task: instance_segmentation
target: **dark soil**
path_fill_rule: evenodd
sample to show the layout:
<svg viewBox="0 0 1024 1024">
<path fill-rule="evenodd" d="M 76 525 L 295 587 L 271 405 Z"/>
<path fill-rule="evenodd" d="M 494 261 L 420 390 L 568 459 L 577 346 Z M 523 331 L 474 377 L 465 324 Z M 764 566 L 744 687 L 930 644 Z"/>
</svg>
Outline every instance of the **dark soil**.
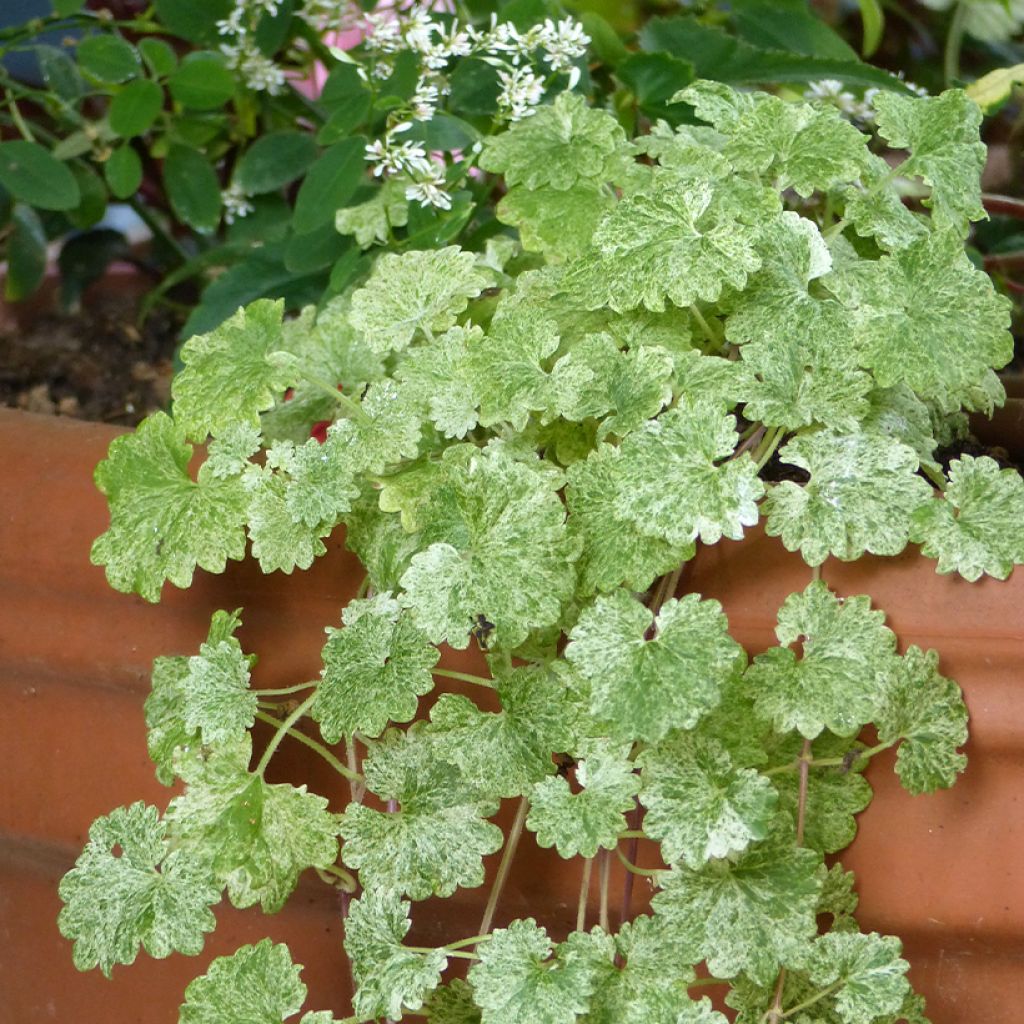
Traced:
<svg viewBox="0 0 1024 1024">
<path fill-rule="evenodd" d="M 9 307 L 0 321 L 0 404 L 38 413 L 61 415 L 134 427 L 148 414 L 169 405 L 173 357 L 180 321 L 165 311 L 156 311 L 141 325 L 137 323 L 138 299 L 130 294 L 103 293 L 89 296 L 78 313 L 51 311 L 20 317 L 28 326 L 21 330 Z"/>
</svg>

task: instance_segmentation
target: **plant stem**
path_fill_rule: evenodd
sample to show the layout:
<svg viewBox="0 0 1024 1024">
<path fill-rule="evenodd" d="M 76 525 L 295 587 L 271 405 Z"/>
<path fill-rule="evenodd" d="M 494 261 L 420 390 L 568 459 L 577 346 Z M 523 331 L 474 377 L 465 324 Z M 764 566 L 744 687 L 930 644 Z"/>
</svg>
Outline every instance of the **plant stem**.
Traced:
<svg viewBox="0 0 1024 1024">
<path fill-rule="evenodd" d="M 453 951 L 447 946 L 443 947 L 437 947 L 445 950 L 445 955 L 457 958 L 471 960 L 479 960 L 479 954 L 471 952 Z M 405 946 L 404 948 L 410 951 L 427 954 L 434 953 L 437 949 L 430 947 L 425 947 Z"/>
<path fill-rule="evenodd" d="M 639 839 L 648 838 L 647 834 L 641 829 L 631 829 L 618 833 L 618 840 L 631 839 Z"/>
<path fill-rule="evenodd" d="M 800 757 L 799 772 L 799 790 L 798 813 L 796 829 L 796 841 L 798 848 L 803 845 L 809 777 L 809 770 L 811 758 L 811 741 L 805 739 Z"/>
<path fill-rule="evenodd" d="M 620 861 L 627 870 L 632 874 L 647 877 L 655 877 L 662 873 L 664 869 L 653 869 L 643 868 L 629 861 L 623 853 L 616 847 L 616 853 Z"/>
<path fill-rule="evenodd" d="M 781 1014 L 780 1020 L 786 1019 L 798 1012 L 805 1009 L 838 990 L 845 982 L 842 980 L 838 980 L 812 997 L 800 1003 L 789 1008 Z"/>
<path fill-rule="evenodd" d="M 312 687 L 319 686 L 319 680 L 313 680 L 289 687 L 270 689 L 259 689 L 257 692 L 259 696 L 274 696 L 291 694 Z"/>
<path fill-rule="evenodd" d="M 439 668 L 433 668 L 432 674 L 443 677 L 465 682 L 490 688 L 493 688 L 493 682 L 478 676 L 447 669 Z"/>
<path fill-rule="evenodd" d="M 947 88 L 951 86 L 954 80 L 959 77 L 959 70 L 960 56 L 968 11 L 968 0 L 958 0 L 949 27 L 944 50 L 943 69 L 944 81 Z"/>
<path fill-rule="evenodd" d="M 356 892 L 357 884 L 355 877 L 338 865 L 329 865 L 328 867 L 316 869 L 323 879 L 326 874 L 328 883 L 334 885 L 338 882 L 342 883 L 340 887 L 344 889 L 345 892 L 352 893 Z M 332 875 L 337 882 L 330 880 Z"/>
<path fill-rule="evenodd" d="M 497 904 L 508 875 L 524 826 L 529 807 L 528 802 L 524 796 L 520 802 L 515 818 L 511 827 L 483 915 L 479 931 L 483 937 L 490 933 Z"/>
<path fill-rule="evenodd" d="M 868 759 L 894 745 L 891 741 L 887 743 L 881 743 L 869 748 L 854 748 L 842 757 L 812 758 L 807 762 L 808 768 L 830 767 L 847 765 L 851 767 L 854 762 L 863 758 Z M 764 769 L 760 774 L 770 776 L 799 769 L 803 762 L 799 758 L 794 761 L 768 769 Z M 856 750 L 856 755 L 851 762 L 851 756 Z"/>
<path fill-rule="evenodd" d="M 256 769 L 256 774 L 262 774 L 266 766 L 277 747 L 286 735 L 290 736 L 317 753 L 325 760 L 340 774 L 354 782 L 363 778 L 360 774 L 352 771 L 340 762 L 328 748 L 300 731 L 291 727 L 304 713 L 315 697 L 315 695 L 301 704 L 283 722 L 266 713 L 258 711 L 255 717 L 261 721 L 277 727 L 278 731 L 265 751 Z"/>
<path fill-rule="evenodd" d="M 720 332 L 713 329 L 710 322 L 705 318 L 696 304 L 692 304 L 689 308 L 691 313 L 709 341 L 713 344 L 716 349 L 721 348 L 724 342 L 724 337 Z"/>
<path fill-rule="evenodd" d="M 609 907 L 610 852 L 606 849 L 601 849 L 599 856 L 599 874 L 600 888 L 599 921 L 600 926 L 606 933 L 610 932 Z"/>
<path fill-rule="evenodd" d="M 576 926 L 576 931 L 583 931 L 585 926 L 587 905 L 593 864 L 593 858 L 585 858 L 583 868 L 577 909 Z"/>
<path fill-rule="evenodd" d="M 346 757 L 349 774 L 350 788 L 351 803 L 360 803 L 365 793 L 362 775 L 359 771 L 355 737 L 353 736 L 346 744 Z"/>
<path fill-rule="evenodd" d="M 448 943 L 443 948 L 449 950 L 456 950 L 468 946 L 477 944 L 483 941 L 487 941 L 492 937 L 488 934 L 484 935 L 482 934 Z"/>
<path fill-rule="evenodd" d="M 755 462 L 758 473 L 769 460 L 781 441 L 784 434 L 784 427 L 777 427 L 769 431 L 763 439 L 759 447 L 754 453 L 752 457 Z"/>
<path fill-rule="evenodd" d="M 367 414 L 359 404 L 323 379 L 308 373 L 303 373 L 302 378 L 305 382 L 315 387 L 322 392 L 333 398 L 349 417 L 361 422 L 368 422 L 369 418 Z"/>
</svg>

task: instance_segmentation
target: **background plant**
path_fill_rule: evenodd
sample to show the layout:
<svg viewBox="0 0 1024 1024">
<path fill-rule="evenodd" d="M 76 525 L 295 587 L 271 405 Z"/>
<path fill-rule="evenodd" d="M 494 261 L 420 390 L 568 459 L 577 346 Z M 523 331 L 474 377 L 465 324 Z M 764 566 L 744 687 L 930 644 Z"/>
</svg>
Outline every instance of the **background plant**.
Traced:
<svg viewBox="0 0 1024 1024">
<path fill-rule="evenodd" d="M 945 572 L 1004 578 L 1024 557 L 1024 481 L 986 456 L 939 461 L 939 449 L 964 433 L 964 410 L 990 411 L 1004 397 L 994 371 L 1010 360 L 1009 305 L 963 252 L 970 223 L 981 217 L 979 109 L 959 90 L 920 99 L 903 90 L 875 94 L 869 134 L 827 102 L 805 103 L 701 80 L 671 98 L 681 114 L 631 138 L 616 117 L 569 91 L 482 142 L 478 165 L 504 182 L 495 235 L 376 255 L 365 274 L 322 308 L 285 321 L 282 302 L 258 301 L 184 345 L 173 409 L 114 442 L 96 477 L 111 506 L 111 527 L 92 548 L 113 586 L 157 600 L 165 580 L 180 586 L 251 551 L 266 572 L 307 568 L 339 525 L 368 572 L 361 592 L 327 633 L 321 678 L 272 692 L 251 687 L 252 658 L 235 637 L 241 613 L 218 612 L 197 655 L 157 659 L 146 715 L 158 777 L 185 785 L 163 813 L 138 803 L 97 821 L 82 856 L 63 882 L 61 926 L 82 969 L 200 949 L 218 900 L 276 911 L 309 867 L 350 895 L 345 944 L 357 987 L 351 1022 L 423 1013 L 435 1021 L 723 1020 L 693 987 L 722 984 L 740 1022 L 924 1020 L 896 939 L 858 931 L 851 877 L 823 859 L 848 844 L 870 792 L 861 770 L 878 751 L 898 746 L 897 775 L 914 794 L 950 785 L 964 765 L 965 707 L 931 651 L 896 652 L 896 638 L 867 596 L 838 597 L 821 577 L 826 559 L 898 554 L 912 541 Z M 777 645 L 749 661 L 716 602 L 678 590 L 698 546 L 739 539 L 758 521 L 811 566 L 809 585 L 778 609 Z M 605 900 L 594 923 L 582 897 L 574 931 L 552 937 L 529 917 L 492 929 L 508 860 L 529 840 L 579 861 L 584 894 L 594 859 L 606 885 L 612 856 L 658 888 L 647 914 L 630 905 L 614 928 Z M 286 948 L 266 940 L 217 962 L 186 991 L 182 1021 L 282 1020 L 301 1011 L 305 992 Z M 413 903 L 484 884 L 483 857 L 504 848 L 479 932 L 431 949 L 404 945 Z M 287 740 L 303 742 L 351 783 L 351 802 L 340 816 L 304 786 L 267 783 L 264 769 Z M 441 645 L 486 651 L 486 677 L 438 668 Z M 443 694 L 423 719 L 419 700 L 453 674 L 483 698 Z M 276 731 L 254 760 L 249 730 L 259 720 Z M 491 821 L 503 800 L 518 802 L 507 834 Z M 639 843 L 660 855 L 665 869 L 637 868 Z M 188 473 L 194 442 L 208 445 L 196 477 Z M 459 960 L 472 961 L 465 981 L 445 973 Z M 877 743 L 857 738 L 872 723 Z"/>
</svg>

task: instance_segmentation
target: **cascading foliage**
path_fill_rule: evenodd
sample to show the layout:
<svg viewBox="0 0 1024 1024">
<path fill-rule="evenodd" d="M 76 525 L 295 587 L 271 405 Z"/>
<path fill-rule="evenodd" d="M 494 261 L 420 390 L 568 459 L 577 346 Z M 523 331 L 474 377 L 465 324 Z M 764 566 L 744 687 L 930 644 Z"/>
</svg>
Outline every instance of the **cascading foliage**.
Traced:
<svg viewBox="0 0 1024 1024">
<path fill-rule="evenodd" d="M 368 572 L 363 591 L 329 627 L 321 674 L 272 715 L 259 708 L 235 613 L 218 612 L 197 655 L 157 659 L 145 715 L 158 778 L 185 784 L 163 813 L 139 803 L 96 821 L 82 856 L 63 882 L 61 925 L 80 969 L 133 962 L 137 952 L 198 954 L 219 900 L 277 911 L 308 868 L 353 894 L 344 942 L 357 986 L 351 1022 L 424 1014 L 436 1024 L 723 1023 L 693 979 L 702 964 L 742 1024 L 876 1024 L 925 1020 L 895 938 L 859 932 L 851 875 L 822 861 L 848 844 L 871 793 L 861 771 L 874 753 L 896 746 L 898 778 L 913 794 L 951 785 L 965 764 L 966 708 L 933 651 L 897 651 L 897 640 L 867 596 L 838 597 L 819 575 L 825 559 L 897 554 L 913 542 L 945 572 L 1004 578 L 1024 556 L 1024 482 L 985 456 L 939 463 L 935 451 L 965 433 L 965 410 L 991 411 L 1004 397 L 993 371 L 1010 360 L 1009 307 L 963 251 L 970 221 L 981 218 L 979 112 L 958 90 L 927 99 L 881 93 L 874 139 L 828 108 L 699 81 L 676 97 L 693 108 L 694 123 L 629 140 L 615 119 L 569 92 L 486 143 L 479 164 L 508 187 L 496 215 L 516 231 L 494 236 L 479 253 L 458 247 L 381 254 L 359 287 L 288 322 L 280 304 L 261 300 L 184 347 L 173 407 L 115 441 L 95 477 L 110 503 L 111 524 L 92 550 L 114 587 L 157 601 L 165 581 L 187 588 L 196 568 L 217 572 L 250 549 L 266 572 L 308 568 L 340 526 Z M 632 919 L 551 936 L 530 917 L 432 950 L 404 945 L 414 903 L 485 883 L 484 856 L 515 849 L 521 833 L 582 867 L 633 837 L 661 853 L 650 909 Z M 738 540 L 758 522 L 809 564 L 808 585 L 778 608 L 777 645 L 751 659 L 729 633 L 721 606 L 679 586 L 680 569 L 699 546 Z M 267 940 L 219 960 L 187 989 L 181 1022 L 280 1021 L 301 1011 L 306 991 L 286 948 Z M 305 741 L 352 781 L 353 802 L 339 815 L 307 787 L 265 782 L 266 763 L 305 718 Z M 448 692 L 417 715 L 438 674 L 439 645 L 484 647 L 500 712 Z M 249 731 L 258 717 L 278 730 L 254 765 Z M 508 835 L 491 820 L 506 799 L 520 802 Z M 207 443 L 205 462 L 190 476 L 192 443 Z M 465 980 L 445 976 L 457 958 L 472 961 Z M 926 199 L 915 207 L 900 198 L 909 180 Z M 334 747 L 366 752 L 357 772 Z M 329 1024 L 330 1012 L 306 1012 L 302 1024 Z M 873 747 L 857 739 L 868 724 L 878 732 Z"/>
</svg>

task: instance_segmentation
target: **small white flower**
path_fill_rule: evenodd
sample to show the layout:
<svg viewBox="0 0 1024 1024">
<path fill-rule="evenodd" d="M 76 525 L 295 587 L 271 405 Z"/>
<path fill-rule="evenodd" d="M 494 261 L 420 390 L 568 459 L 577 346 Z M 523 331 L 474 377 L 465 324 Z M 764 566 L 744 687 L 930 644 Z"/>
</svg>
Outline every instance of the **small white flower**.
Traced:
<svg viewBox="0 0 1024 1024">
<path fill-rule="evenodd" d="M 405 196 L 407 200 L 420 202 L 421 207 L 431 206 L 444 210 L 451 210 L 452 200 L 450 195 L 444 188 L 444 176 L 442 170 L 434 164 L 430 173 L 421 177 L 406 187 Z"/>
<path fill-rule="evenodd" d="M 419 121 L 428 121 L 434 116 L 439 98 L 438 86 L 428 83 L 425 78 L 421 78 L 410 102 L 415 119 Z"/>
<path fill-rule="evenodd" d="M 221 192 L 221 200 L 224 207 L 224 218 L 227 224 L 232 224 L 237 220 L 245 217 L 254 210 L 254 206 L 249 200 L 249 196 L 239 183 L 233 183 Z"/>
<path fill-rule="evenodd" d="M 498 98 L 499 109 L 512 121 L 517 121 L 531 115 L 543 96 L 543 84 L 530 67 L 517 67 L 510 72 L 498 71 L 498 77 L 502 88 Z"/>
<path fill-rule="evenodd" d="M 585 53 L 590 40 L 579 23 L 568 17 L 556 23 L 548 18 L 541 27 L 539 35 L 540 46 L 545 50 L 545 60 L 554 72 L 558 72 L 571 67 L 574 61 Z"/>
</svg>

